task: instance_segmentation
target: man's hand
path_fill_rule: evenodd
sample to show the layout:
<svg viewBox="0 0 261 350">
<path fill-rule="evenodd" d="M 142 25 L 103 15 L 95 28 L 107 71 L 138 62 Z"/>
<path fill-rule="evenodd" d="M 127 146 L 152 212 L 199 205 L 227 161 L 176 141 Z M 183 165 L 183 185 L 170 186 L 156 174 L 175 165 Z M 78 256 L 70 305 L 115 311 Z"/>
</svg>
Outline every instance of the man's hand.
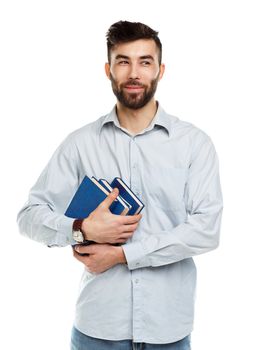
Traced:
<svg viewBox="0 0 261 350">
<path fill-rule="evenodd" d="M 122 247 L 114 246 L 107 244 L 92 244 L 86 246 L 76 245 L 73 250 L 74 257 L 78 260 L 83 263 L 88 271 L 92 273 L 101 273 L 111 268 L 115 265 L 121 263 L 126 263 L 126 259 Z M 77 253 L 84 254 L 90 254 L 86 256 L 82 256 Z"/>
<path fill-rule="evenodd" d="M 125 243 L 134 233 L 138 226 L 139 222 L 141 218 L 141 214 L 130 216 L 125 216 L 112 214 L 109 208 L 110 206 L 117 197 L 119 193 L 119 191 L 116 187 L 99 206 L 83 221 L 81 229 L 86 239 L 100 243 L 109 243 L 113 244 L 118 243 Z"/>
</svg>

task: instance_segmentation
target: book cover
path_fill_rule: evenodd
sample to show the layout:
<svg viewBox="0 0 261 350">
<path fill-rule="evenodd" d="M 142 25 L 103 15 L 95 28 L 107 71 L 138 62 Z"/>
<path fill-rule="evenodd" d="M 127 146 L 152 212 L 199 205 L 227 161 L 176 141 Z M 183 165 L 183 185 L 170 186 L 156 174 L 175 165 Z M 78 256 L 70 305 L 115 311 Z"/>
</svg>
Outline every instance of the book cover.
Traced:
<svg viewBox="0 0 261 350">
<path fill-rule="evenodd" d="M 111 186 L 112 188 L 116 187 L 119 189 L 119 193 L 121 197 L 129 203 L 132 207 L 129 212 L 128 215 L 132 215 L 139 214 L 144 207 L 145 206 L 130 188 L 121 178 L 117 177 L 116 176 L 112 182 L 111 181 Z"/>
<path fill-rule="evenodd" d="M 96 209 L 99 204 L 107 197 L 110 192 L 103 187 L 99 184 L 99 186 L 95 183 L 87 176 L 85 176 L 73 197 L 65 213 L 65 215 L 72 218 L 83 219 L 87 217 L 92 211 Z M 126 215 L 129 209 L 125 207 L 118 201 L 114 201 L 111 205 L 109 209 L 114 214 L 122 215 Z"/>
</svg>

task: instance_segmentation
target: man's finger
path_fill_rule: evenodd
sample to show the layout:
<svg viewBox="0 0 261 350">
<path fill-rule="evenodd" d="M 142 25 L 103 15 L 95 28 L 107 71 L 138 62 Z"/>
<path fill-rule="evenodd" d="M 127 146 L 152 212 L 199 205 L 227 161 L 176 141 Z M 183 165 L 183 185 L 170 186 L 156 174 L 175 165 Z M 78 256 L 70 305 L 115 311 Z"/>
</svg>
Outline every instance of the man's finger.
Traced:
<svg viewBox="0 0 261 350">
<path fill-rule="evenodd" d="M 131 215 L 121 216 L 121 221 L 122 219 L 123 224 L 134 224 L 140 220 L 142 216 L 142 214 L 138 214 L 134 215 Z"/>
<path fill-rule="evenodd" d="M 76 259 L 84 264 L 86 264 L 86 259 L 88 259 L 88 256 L 83 256 L 76 252 L 74 248 L 73 251 L 73 255 Z"/>
<path fill-rule="evenodd" d="M 132 224 L 124 225 L 124 232 L 122 233 L 131 232 L 132 232 L 136 230 L 138 226 L 138 224 L 136 223 L 134 224 Z"/>
<path fill-rule="evenodd" d="M 78 244 L 74 246 L 74 252 L 75 250 L 78 254 L 83 255 L 83 254 L 88 255 L 93 253 L 93 247 L 92 249 L 91 245 L 84 245 Z"/>
<path fill-rule="evenodd" d="M 119 192 L 118 188 L 114 188 L 112 192 L 101 202 L 100 206 L 102 206 L 107 208 L 111 207 L 110 206 L 114 201 L 117 197 L 119 193 Z"/>
</svg>

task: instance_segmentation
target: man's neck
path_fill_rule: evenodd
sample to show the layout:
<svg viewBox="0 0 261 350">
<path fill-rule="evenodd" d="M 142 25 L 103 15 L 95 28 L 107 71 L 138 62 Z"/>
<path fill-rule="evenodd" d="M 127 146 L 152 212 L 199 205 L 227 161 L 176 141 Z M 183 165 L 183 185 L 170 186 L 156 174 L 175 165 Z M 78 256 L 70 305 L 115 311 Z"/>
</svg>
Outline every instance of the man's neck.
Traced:
<svg viewBox="0 0 261 350">
<path fill-rule="evenodd" d="M 130 109 L 123 106 L 121 103 L 117 102 L 117 110 L 116 110 L 119 122 L 122 127 L 128 130 L 131 134 L 136 134 L 143 130 L 149 126 L 157 111 L 157 103 L 153 98 L 149 103 L 142 108 L 137 110 Z"/>
</svg>

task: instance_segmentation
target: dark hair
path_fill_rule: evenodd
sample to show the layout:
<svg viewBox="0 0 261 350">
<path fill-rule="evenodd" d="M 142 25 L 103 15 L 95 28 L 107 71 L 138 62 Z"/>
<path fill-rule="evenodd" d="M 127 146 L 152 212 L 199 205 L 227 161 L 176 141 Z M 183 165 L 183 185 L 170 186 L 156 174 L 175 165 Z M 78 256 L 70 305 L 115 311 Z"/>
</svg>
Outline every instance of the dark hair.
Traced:
<svg viewBox="0 0 261 350">
<path fill-rule="evenodd" d="M 116 44 L 125 43 L 141 39 L 151 39 L 155 41 L 156 45 L 159 50 L 159 64 L 161 64 L 162 56 L 162 45 L 160 40 L 158 36 L 158 32 L 155 31 L 148 26 L 142 23 L 138 22 L 119 21 L 111 25 L 106 34 L 107 42 L 107 51 L 108 61 L 110 64 L 111 58 L 111 51 Z"/>
</svg>

